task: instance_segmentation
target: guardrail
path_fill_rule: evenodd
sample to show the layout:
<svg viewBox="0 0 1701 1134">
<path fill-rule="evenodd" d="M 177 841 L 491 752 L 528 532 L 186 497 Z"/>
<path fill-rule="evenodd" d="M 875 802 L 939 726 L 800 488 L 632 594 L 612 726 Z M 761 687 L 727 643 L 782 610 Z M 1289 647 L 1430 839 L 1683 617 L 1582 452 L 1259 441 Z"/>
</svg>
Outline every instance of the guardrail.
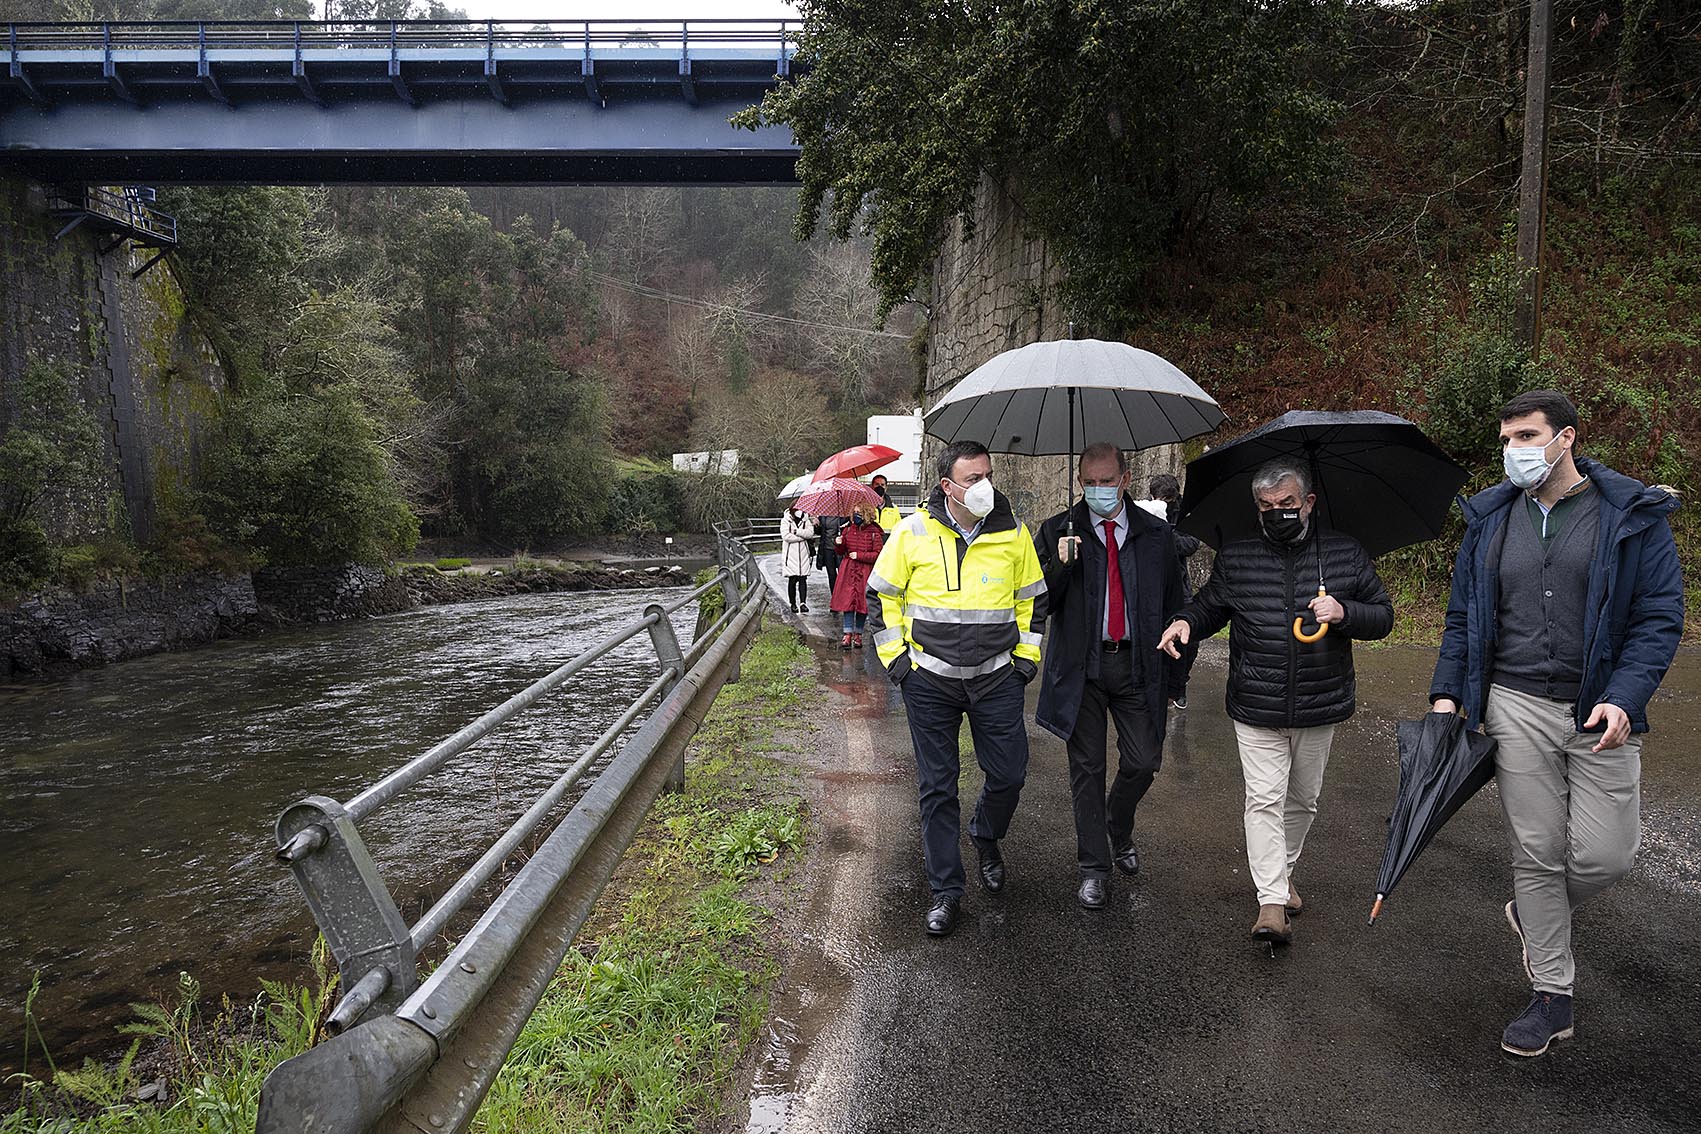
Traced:
<svg viewBox="0 0 1701 1134">
<path fill-rule="evenodd" d="M 767 541 L 767 525 L 746 520 L 716 527 L 720 568 L 713 579 L 672 602 L 647 606 L 643 614 L 344 803 L 312 795 L 287 808 L 277 821 L 277 858 L 289 865 L 337 961 L 343 995 L 328 1019 L 329 1040 L 273 1069 L 262 1088 L 256 1134 L 337 1134 L 370 1130 L 453 1134 L 466 1128 L 582 924 L 655 799 L 663 789 L 684 787 L 684 751 L 725 681 L 736 680 L 740 655 L 758 626 L 767 594 L 752 548 Z M 647 633 L 654 651 L 657 677 L 412 926 L 406 925 L 359 832 L 357 825 L 620 645 Z M 423 982 L 418 975 L 420 953 L 492 878 L 521 842 L 540 829 L 563 798 L 653 703 L 655 708 L 470 928 Z M 724 611 L 682 649 L 669 617 L 719 587 L 726 598 Z"/>
</svg>

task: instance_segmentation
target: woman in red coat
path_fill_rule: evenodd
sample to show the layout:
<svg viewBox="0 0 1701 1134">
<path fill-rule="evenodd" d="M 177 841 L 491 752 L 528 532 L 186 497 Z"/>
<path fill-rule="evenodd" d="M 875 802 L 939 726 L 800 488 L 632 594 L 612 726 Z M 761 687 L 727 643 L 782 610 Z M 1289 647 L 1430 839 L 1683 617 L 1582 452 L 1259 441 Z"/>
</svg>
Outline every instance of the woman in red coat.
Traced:
<svg viewBox="0 0 1701 1134">
<path fill-rule="evenodd" d="M 832 593 L 830 608 L 843 615 L 842 650 L 863 646 L 863 630 L 867 611 L 866 590 L 870 574 L 884 542 L 884 534 L 878 523 L 878 513 L 872 505 L 864 503 L 856 506 L 850 522 L 841 527 L 834 544 L 841 561 L 838 577 Z"/>
</svg>

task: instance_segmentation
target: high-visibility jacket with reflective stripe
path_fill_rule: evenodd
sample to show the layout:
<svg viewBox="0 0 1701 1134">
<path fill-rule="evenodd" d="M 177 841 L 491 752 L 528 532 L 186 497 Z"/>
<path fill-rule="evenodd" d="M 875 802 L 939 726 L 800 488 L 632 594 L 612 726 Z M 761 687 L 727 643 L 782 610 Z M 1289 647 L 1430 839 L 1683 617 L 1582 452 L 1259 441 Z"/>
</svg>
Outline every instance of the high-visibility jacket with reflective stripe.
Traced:
<svg viewBox="0 0 1701 1134">
<path fill-rule="evenodd" d="M 894 505 L 888 503 L 879 509 L 878 518 L 879 525 L 889 536 L 901 522 L 903 518 L 900 510 Z"/>
<path fill-rule="evenodd" d="M 878 558 L 869 581 L 869 630 L 882 663 L 896 679 L 912 664 L 942 676 L 965 679 L 996 671 L 1016 659 L 1039 667 L 1045 608 L 1045 582 L 1029 532 L 1013 515 L 1001 494 L 973 542 L 965 541 L 955 527 L 941 518 L 946 505 L 938 492 L 926 505 L 897 525 Z"/>
</svg>

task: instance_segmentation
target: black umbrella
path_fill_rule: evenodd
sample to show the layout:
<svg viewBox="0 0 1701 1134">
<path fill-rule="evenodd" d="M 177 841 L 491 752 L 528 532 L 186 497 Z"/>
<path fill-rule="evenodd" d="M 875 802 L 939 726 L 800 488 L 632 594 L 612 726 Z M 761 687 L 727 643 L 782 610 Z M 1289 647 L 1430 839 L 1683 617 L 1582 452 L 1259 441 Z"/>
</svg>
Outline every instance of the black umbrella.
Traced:
<svg viewBox="0 0 1701 1134">
<path fill-rule="evenodd" d="M 1369 922 L 1373 924 L 1380 913 L 1383 901 L 1448 819 L 1494 776 L 1495 741 L 1484 733 L 1467 730 L 1464 718 L 1455 713 L 1430 713 L 1420 720 L 1397 723 L 1400 777 L 1396 801 L 1389 823 L 1388 837 Z"/>
<path fill-rule="evenodd" d="M 1468 477 L 1467 471 L 1447 457 L 1414 423 L 1392 414 L 1375 411 L 1292 411 L 1253 431 L 1213 449 L 1188 464 L 1179 527 L 1220 549 L 1226 542 L 1258 535 L 1257 513 L 1250 487 L 1254 471 L 1270 460 L 1287 457 L 1308 467 L 1318 499 L 1314 515 L 1320 526 L 1354 536 L 1372 556 L 1439 536 L 1451 503 Z"/>
</svg>

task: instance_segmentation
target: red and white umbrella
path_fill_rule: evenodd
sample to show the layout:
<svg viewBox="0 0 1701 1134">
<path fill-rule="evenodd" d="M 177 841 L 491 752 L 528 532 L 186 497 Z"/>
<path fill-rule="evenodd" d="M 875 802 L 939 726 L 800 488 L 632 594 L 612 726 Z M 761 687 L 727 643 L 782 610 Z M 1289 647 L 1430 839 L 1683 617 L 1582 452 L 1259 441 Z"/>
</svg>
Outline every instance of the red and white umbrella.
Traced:
<svg viewBox="0 0 1701 1134">
<path fill-rule="evenodd" d="M 899 451 L 888 446 L 876 444 L 864 444 L 845 449 L 823 460 L 813 474 L 818 482 L 833 478 L 853 478 L 870 473 L 899 459 L 902 455 Z"/>
<path fill-rule="evenodd" d="M 871 487 L 849 477 L 835 477 L 814 483 L 793 505 L 799 512 L 821 516 L 849 516 L 857 504 L 864 503 L 879 507 L 882 498 Z"/>
</svg>

